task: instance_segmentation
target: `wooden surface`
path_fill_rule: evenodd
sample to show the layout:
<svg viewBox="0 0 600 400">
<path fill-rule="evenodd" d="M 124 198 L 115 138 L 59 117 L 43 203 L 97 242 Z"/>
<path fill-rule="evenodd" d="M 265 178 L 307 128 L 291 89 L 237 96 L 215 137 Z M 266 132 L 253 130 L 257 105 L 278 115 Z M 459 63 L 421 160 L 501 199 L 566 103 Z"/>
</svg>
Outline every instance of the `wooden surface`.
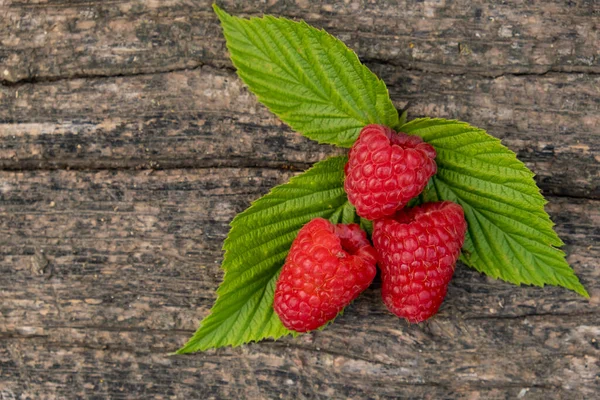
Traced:
<svg viewBox="0 0 600 400">
<path fill-rule="evenodd" d="M 183 356 L 166 355 L 185 342 L 212 305 L 222 274 L 219 265 L 229 221 L 253 200 L 308 166 L 342 150 L 317 145 L 293 132 L 259 104 L 238 79 L 227 57 L 221 31 L 207 1 L 0 0 L 0 399 L 143 398 L 211 399 L 348 398 L 588 399 L 597 397 L 600 385 L 600 5 L 596 0 L 531 2 L 468 1 L 317 1 L 219 2 L 227 12 L 244 15 L 273 14 L 304 19 L 341 37 L 388 85 L 397 108 L 410 103 L 409 118 L 425 115 L 466 120 L 502 139 L 535 172 L 570 262 L 592 296 L 589 301 L 563 289 L 519 287 L 492 280 L 460 264 L 439 315 L 426 323 L 412 327 L 388 313 L 380 300 L 378 281 L 328 329 L 292 338 Z"/>
</svg>

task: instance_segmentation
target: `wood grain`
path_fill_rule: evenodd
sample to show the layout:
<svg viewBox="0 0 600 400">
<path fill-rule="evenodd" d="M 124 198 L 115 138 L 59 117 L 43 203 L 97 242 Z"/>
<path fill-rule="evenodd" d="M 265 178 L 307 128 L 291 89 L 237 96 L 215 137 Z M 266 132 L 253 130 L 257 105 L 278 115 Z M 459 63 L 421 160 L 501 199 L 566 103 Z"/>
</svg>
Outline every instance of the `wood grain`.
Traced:
<svg viewBox="0 0 600 400">
<path fill-rule="evenodd" d="M 269 190 L 315 162 L 345 150 L 315 144 L 292 131 L 258 103 L 235 75 L 210 1 L 72 0 L 0 0 L 0 399 L 248 398 L 349 399 L 591 399 L 600 391 L 600 67 L 599 2 L 592 0 L 566 1 L 425 0 L 355 1 L 276 0 L 264 2 L 233 0 L 218 2 L 226 11 L 247 17 L 267 13 L 305 20 L 338 36 L 387 84 L 396 107 L 409 106 L 410 118 L 425 116 L 461 119 L 487 130 L 515 152 L 535 172 L 569 261 L 592 297 L 589 301 L 561 288 L 518 287 L 490 279 L 460 264 L 439 315 L 423 325 L 409 326 L 387 312 L 381 302 L 379 279 L 329 328 L 301 336 L 184 356 L 167 355 L 186 341 L 213 304 L 221 278 L 222 243 L 232 217 Z"/>
<path fill-rule="evenodd" d="M 310 141 L 293 132 L 262 106 L 231 71 L 204 67 L 195 70 L 129 77 L 82 79 L 0 88 L 0 166 L 6 169 L 59 168 L 172 168 L 218 166 L 289 166 L 301 168 L 340 151 Z M 538 182 L 545 193 L 600 199 L 600 142 L 596 128 L 600 123 L 600 76 L 553 74 L 541 76 L 509 76 L 497 78 L 454 76 L 408 72 L 389 66 L 374 66 L 374 70 L 388 83 L 393 99 L 399 99 L 398 108 L 410 102 L 411 116 L 431 116 L 460 119 L 486 129 L 519 155 L 538 176 Z"/>
<path fill-rule="evenodd" d="M 600 73 L 599 42 L 597 19 L 600 14 L 600 4 L 595 0 L 533 2 L 525 0 L 502 2 L 490 0 L 367 2 L 353 0 L 344 2 L 307 0 L 256 2 L 230 0 L 218 2 L 221 7 L 234 15 L 251 16 L 266 13 L 294 18 L 301 18 L 316 26 L 324 28 L 342 39 L 363 58 L 415 69 L 446 73 L 473 73 L 491 76 L 506 74 L 542 74 L 550 71 Z M 230 65 L 225 53 L 224 40 L 211 7 L 212 1 L 171 0 L 167 1 L 61 1 L 39 0 L 28 2 L 7 0 L 0 4 L 0 13 L 6 22 L 0 26 L 2 73 L 4 82 L 56 79 L 77 76 L 151 73 L 207 65 L 223 66 Z"/>
<path fill-rule="evenodd" d="M 524 389 L 534 396 L 557 394 L 583 399 L 599 389 L 600 357 L 596 341 L 600 329 L 599 296 L 600 202 L 551 197 L 548 208 L 565 243 L 569 260 L 593 297 L 590 302 L 562 288 L 517 287 L 488 278 L 460 265 L 440 314 L 425 325 L 409 326 L 387 312 L 380 300 L 378 282 L 354 303 L 337 322 L 326 330 L 290 339 L 206 352 L 198 355 L 170 357 L 166 354 L 183 343 L 212 305 L 222 273 L 219 267 L 222 240 L 234 215 L 274 185 L 285 181 L 294 173 L 262 168 L 209 168 L 189 170 L 147 171 L 33 171 L 0 173 L 3 184 L 0 200 L 0 232 L 6 234 L 2 244 L 0 288 L 4 300 L 0 306 L 2 346 L 0 360 L 8 377 L 4 384 L 16 393 L 34 398 L 100 395 L 109 398 L 127 398 L 155 394 L 187 398 L 203 393 L 209 398 L 248 397 L 253 398 L 294 397 L 305 398 L 350 397 L 464 397 L 497 398 L 507 395 L 515 396 Z"/>
</svg>

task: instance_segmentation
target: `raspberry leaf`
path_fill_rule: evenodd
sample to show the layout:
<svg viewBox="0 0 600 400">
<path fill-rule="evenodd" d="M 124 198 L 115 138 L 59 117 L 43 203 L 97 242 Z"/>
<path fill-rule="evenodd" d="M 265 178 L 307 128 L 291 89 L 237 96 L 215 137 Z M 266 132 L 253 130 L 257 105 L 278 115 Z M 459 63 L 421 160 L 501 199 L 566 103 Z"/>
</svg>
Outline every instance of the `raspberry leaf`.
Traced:
<svg viewBox="0 0 600 400">
<path fill-rule="evenodd" d="M 436 148 L 438 171 L 422 194 L 421 201 L 451 200 L 463 206 L 468 224 L 468 229 L 461 259 L 466 264 L 490 276 L 516 284 L 531 284 L 539 286 L 546 284 L 565 287 L 587 297 L 588 293 L 566 261 L 564 252 L 557 248 L 564 244 L 553 230 L 553 224 L 544 209 L 546 202 L 535 183 L 532 172 L 517 158 L 515 153 L 503 146 L 499 140 L 489 135 L 485 131 L 459 121 L 423 118 L 414 120 L 402 126 L 400 130 L 409 134 L 418 135 Z"/>
<path fill-rule="evenodd" d="M 349 223 L 358 221 L 353 206 L 348 202 L 343 188 L 344 168 L 347 158 L 343 156 L 331 158 L 316 164 L 309 170 L 293 178 L 287 183 L 273 188 L 270 193 L 257 200 L 246 210 L 235 217 L 231 224 L 231 229 L 224 245 L 225 254 L 222 267 L 225 272 L 224 280 L 217 291 L 217 299 L 210 313 L 202 322 L 194 335 L 177 353 L 186 353 L 226 346 L 234 346 L 271 337 L 276 339 L 291 332 L 284 327 L 272 307 L 275 283 L 293 241 L 301 227 L 316 217 L 326 218 L 335 223 Z"/>
<path fill-rule="evenodd" d="M 243 19 L 229 15 L 214 4 L 214 9 L 221 22 L 231 58 L 239 76 L 264 105 L 295 130 L 316 141 L 350 148 L 363 126 L 374 123 L 395 127 L 400 125 L 398 113 L 391 102 L 385 83 L 360 62 L 356 54 L 341 41 L 324 31 L 311 27 L 303 21 L 297 22 L 286 19 L 267 16 L 260 18 Z"/>
</svg>

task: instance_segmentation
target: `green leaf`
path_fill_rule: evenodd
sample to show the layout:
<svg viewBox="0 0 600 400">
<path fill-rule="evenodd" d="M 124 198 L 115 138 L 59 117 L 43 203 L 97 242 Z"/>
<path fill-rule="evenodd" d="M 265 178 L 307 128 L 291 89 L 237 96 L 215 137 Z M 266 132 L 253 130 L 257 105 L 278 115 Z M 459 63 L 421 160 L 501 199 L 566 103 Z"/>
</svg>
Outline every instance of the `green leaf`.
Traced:
<svg viewBox="0 0 600 400">
<path fill-rule="evenodd" d="M 468 224 L 468 230 L 461 259 L 468 265 L 485 274 L 516 284 L 550 285 L 563 286 L 584 296 L 590 297 L 565 259 L 565 253 L 555 247 L 564 245 L 553 229 L 553 224 L 544 209 L 545 201 L 533 179 L 534 174 L 518 159 L 514 153 L 502 145 L 499 140 L 489 135 L 484 131 L 459 121 L 423 118 L 412 121 L 399 128 L 403 132 L 419 136 L 436 148 L 438 173 L 432 178 L 422 197 L 424 201 L 451 200 L 463 206 Z"/>
<path fill-rule="evenodd" d="M 299 22 L 268 16 L 261 18 L 244 19 L 231 16 L 215 5 L 214 9 L 221 21 L 231 58 L 239 76 L 269 109 L 295 130 L 316 141 L 349 148 L 356 139 L 362 127 L 371 123 L 381 124 L 396 128 L 400 125 L 398 114 L 390 99 L 385 83 L 360 62 L 356 54 L 342 42 L 326 32 L 312 27 L 303 21 Z"/>
<path fill-rule="evenodd" d="M 253 203 L 249 208 L 235 217 L 231 224 L 231 229 L 224 245 L 225 254 L 222 266 L 225 272 L 224 280 L 216 292 L 218 296 L 210 314 L 202 321 L 194 336 L 177 353 L 186 353 L 229 345 L 234 346 L 271 337 L 276 339 L 291 332 L 284 327 L 272 307 L 275 283 L 293 240 L 302 226 L 316 217 L 326 218 L 335 223 L 359 222 L 353 206 L 349 203 L 343 188 L 345 155 L 320 162 L 307 171 L 293 178 L 287 183 L 273 188 L 271 192 Z"/>
</svg>

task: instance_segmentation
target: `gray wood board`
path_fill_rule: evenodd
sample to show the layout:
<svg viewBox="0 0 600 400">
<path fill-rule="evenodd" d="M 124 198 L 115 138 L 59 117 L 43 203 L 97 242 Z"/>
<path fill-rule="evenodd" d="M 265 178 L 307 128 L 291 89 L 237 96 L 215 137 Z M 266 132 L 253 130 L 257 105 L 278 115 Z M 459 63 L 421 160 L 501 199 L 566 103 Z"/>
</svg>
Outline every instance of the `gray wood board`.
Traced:
<svg viewBox="0 0 600 400">
<path fill-rule="evenodd" d="M 8 169 L 87 168 L 190 168 L 222 165 L 233 166 L 284 166 L 302 168 L 331 154 L 339 154 L 341 150 L 319 145 L 293 132 L 258 102 L 231 70 L 203 67 L 193 70 L 135 76 L 68 80 L 0 87 L 0 127 L 3 137 L 0 147 L 0 167 Z M 546 193 L 600 199 L 600 142 L 597 129 L 600 124 L 600 75 L 552 73 L 541 76 L 507 76 L 493 78 L 408 72 L 389 65 L 372 65 L 373 69 L 388 83 L 392 98 L 398 100 L 398 108 L 410 102 L 410 117 L 429 116 L 462 119 L 487 130 L 519 155 L 537 175 L 538 183 Z"/>
</svg>

